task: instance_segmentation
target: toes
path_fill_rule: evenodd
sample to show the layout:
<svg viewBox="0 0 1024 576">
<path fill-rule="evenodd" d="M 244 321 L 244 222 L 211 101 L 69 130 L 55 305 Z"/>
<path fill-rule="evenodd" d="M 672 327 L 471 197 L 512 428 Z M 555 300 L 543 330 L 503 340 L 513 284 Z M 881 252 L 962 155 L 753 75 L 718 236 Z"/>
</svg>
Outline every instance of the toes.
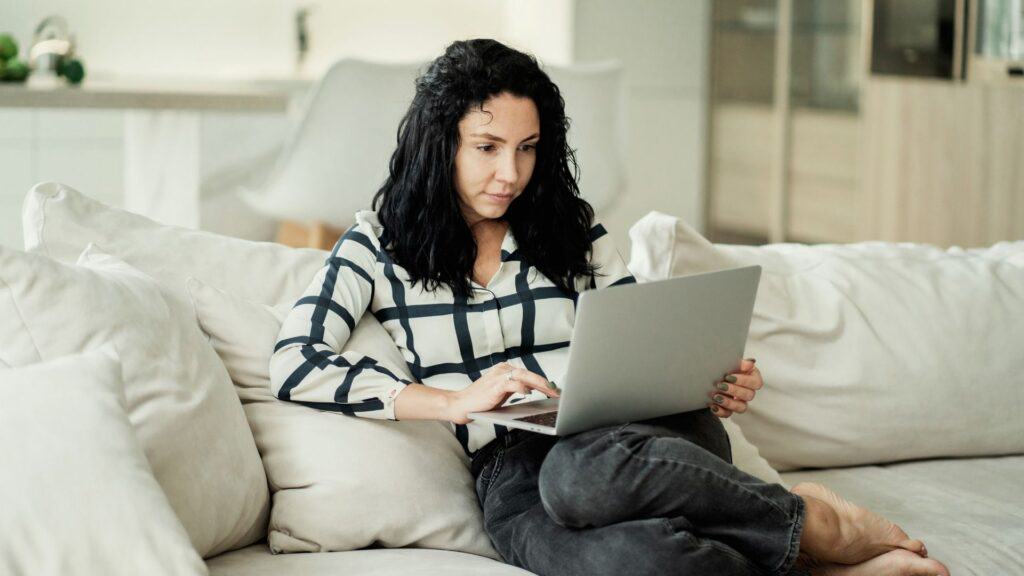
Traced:
<svg viewBox="0 0 1024 576">
<path fill-rule="evenodd" d="M 946 566 L 935 560 L 907 554 L 906 552 L 898 551 L 894 551 L 888 554 L 897 561 L 893 563 L 894 573 L 906 576 L 950 576 L 949 572 Z"/>
<path fill-rule="evenodd" d="M 937 570 L 936 574 L 940 576 L 950 576 L 950 573 L 946 566 L 940 563 L 936 562 L 937 566 L 936 568 Z"/>
<path fill-rule="evenodd" d="M 931 576 L 935 575 L 944 576 L 950 576 L 948 569 L 941 563 L 932 559 L 920 559 L 921 564 L 915 567 L 916 571 L 911 573 L 920 575 Z"/>
<path fill-rule="evenodd" d="M 908 539 L 897 544 L 898 547 L 915 553 L 923 557 L 927 557 L 927 551 L 923 541 L 914 539 Z"/>
</svg>

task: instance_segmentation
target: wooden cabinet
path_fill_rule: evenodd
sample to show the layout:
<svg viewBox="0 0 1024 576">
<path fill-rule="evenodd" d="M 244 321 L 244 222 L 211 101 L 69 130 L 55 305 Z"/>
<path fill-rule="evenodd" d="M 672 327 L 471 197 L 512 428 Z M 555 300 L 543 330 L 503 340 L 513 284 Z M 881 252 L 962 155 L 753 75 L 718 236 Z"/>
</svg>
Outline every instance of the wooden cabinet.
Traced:
<svg viewBox="0 0 1024 576">
<path fill-rule="evenodd" d="M 764 216 L 769 212 L 773 132 L 772 112 L 769 106 L 750 104 L 734 104 L 715 106 L 711 122 L 714 127 L 711 142 L 709 174 L 711 186 L 708 226 L 709 230 L 724 229 L 731 232 L 753 236 L 767 236 L 767 222 Z"/>
<path fill-rule="evenodd" d="M 784 240 L 812 242 L 852 242 L 865 231 L 866 206 L 861 191 L 861 120 L 850 113 L 821 110 L 801 109 L 792 112 L 789 126 L 791 142 L 786 160 L 786 175 L 788 214 Z M 771 107 L 762 105 L 729 104 L 716 106 L 712 120 L 713 130 L 709 169 L 710 177 L 709 218 L 710 228 L 757 239 L 768 239 L 771 231 L 773 169 L 776 126 Z"/>
<path fill-rule="evenodd" d="M 711 237 L 721 234 L 748 236 L 753 241 L 845 242 L 857 238 L 862 231 L 865 206 L 861 193 L 861 119 L 859 110 L 862 39 L 860 29 L 862 0 L 840 0 L 825 3 L 806 0 L 728 0 L 716 3 L 712 21 L 711 91 L 707 182 L 708 230 Z"/>
<path fill-rule="evenodd" d="M 929 243 L 941 246 L 979 247 L 1024 237 L 1024 81 L 969 74 L 966 81 L 865 75 L 869 37 L 871 0 L 816 3 L 831 6 L 832 13 L 818 13 L 804 0 L 755 1 L 726 0 L 716 5 L 712 29 L 711 82 L 707 181 L 707 233 L 712 240 L 755 242 L 852 242 L 874 240 Z M 743 88 L 741 72 L 753 62 L 771 71 L 770 82 L 764 74 L 747 75 L 749 86 Z M 817 63 L 807 53 L 831 46 Z M 827 68 L 832 77 L 820 78 Z"/>
<path fill-rule="evenodd" d="M 945 246 L 987 246 L 999 241 L 1024 238 L 1024 86 L 1001 83 L 961 83 L 879 78 L 867 83 L 865 94 L 864 187 L 872 225 L 866 232 L 867 237 L 881 240 L 925 242 Z"/>
</svg>

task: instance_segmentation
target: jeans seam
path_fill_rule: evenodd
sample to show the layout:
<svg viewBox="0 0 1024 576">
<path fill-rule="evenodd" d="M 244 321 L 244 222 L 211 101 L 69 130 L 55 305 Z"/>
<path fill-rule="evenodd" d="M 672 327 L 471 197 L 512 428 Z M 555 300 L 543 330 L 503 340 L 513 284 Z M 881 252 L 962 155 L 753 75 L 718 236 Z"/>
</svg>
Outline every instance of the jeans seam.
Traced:
<svg viewBox="0 0 1024 576">
<path fill-rule="evenodd" d="M 800 498 L 795 499 L 795 520 L 793 523 L 790 534 L 790 550 L 773 572 L 782 575 L 789 574 L 799 555 L 800 550 L 799 545 L 802 534 L 805 515 L 804 510 L 804 501 Z"/>
<path fill-rule="evenodd" d="M 640 459 L 648 462 L 661 461 L 687 466 L 700 470 L 737 487 L 742 491 L 766 503 L 783 515 L 788 518 L 790 515 L 777 504 L 761 495 L 746 488 L 741 484 L 735 483 L 730 479 L 704 467 L 688 462 L 665 458 L 647 457 L 636 453 L 625 446 L 619 440 L 619 433 L 625 426 L 613 432 L 613 439 L 615 446 L 625 451 L 632 457 Z"/>
<path fill-rule="evenodd" d="M 698 538 L 688 531 L 679 532 L 675 529 L 668 518 L 661 518 L 664 524 L 671 534 L 681 536 L 689 539 L 694 546 L 705 548 L 710 548 L 721 554 L 728 556 L 741 562 L 754 573 L 762 574 L 762 568 L 758 566 L 739 552 L 727 546 L 718 543 L 713 540 Z"/>
<path fill-rule="evenodd" d="M 484 490 L 485 494 L 488 491 L 501 468 L 505 450 L 503 448 L 499 448 L 495 451 L 494 458 L 494 463 L 490 474 L 485 479 Z"/>
</svg>

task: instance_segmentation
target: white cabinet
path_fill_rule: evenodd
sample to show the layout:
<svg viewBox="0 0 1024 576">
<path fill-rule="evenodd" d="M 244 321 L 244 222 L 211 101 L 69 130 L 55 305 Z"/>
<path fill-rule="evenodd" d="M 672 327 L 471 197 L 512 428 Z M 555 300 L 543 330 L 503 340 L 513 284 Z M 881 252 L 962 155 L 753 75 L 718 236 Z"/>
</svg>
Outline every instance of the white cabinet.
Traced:
<svg viewBox="0 0 1024 576">
<path fill-rule="evenodd" d="M 287 78 L 276 81 L 183 83 L 88 82 L 78 87 L 43 89 L 17 85 L 0 86 L 0 244 L 18 249 L 23 246 L 20 212 L 23 199 L 32 185 L 44 181 L 59 181 L 77 189 L 95 200 L 130 210 L 167 223 L 262 239 L 272 237 L 273 221 L 251 211 L 235 196 L 237 186 L 269 166 L 289 127 L 288 107 L 301 98 L 312 82 L 303 78 Z"/>
</svg>

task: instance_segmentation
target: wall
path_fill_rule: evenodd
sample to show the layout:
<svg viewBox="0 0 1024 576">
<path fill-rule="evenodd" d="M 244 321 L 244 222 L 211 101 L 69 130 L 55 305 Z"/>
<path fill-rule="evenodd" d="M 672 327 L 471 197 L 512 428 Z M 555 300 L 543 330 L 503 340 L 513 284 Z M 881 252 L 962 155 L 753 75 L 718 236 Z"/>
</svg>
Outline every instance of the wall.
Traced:
<svg viewBox="0 0 1024 576">
<path fill-rule="evenodd" d="M 0 245 L 19 248 L 23 246 L 20 219 L 21 204 L 26 193 L 33 184 L 42 180 L 57 180 L 71 183 L 103 202 L 117 204 L 121 198 L 120 184 L 123 149 L 121 137 L 122 115 L 115 111 L 77 111 L 49 110 L 32 112 L 16 109 L 0 109 Z"/>
<path fill-rule="evenodd" d="M 90 78 L 139 77 L 206 79 L 243 79 L 300 75 L 315 76 L 337 57 L 348 56 L 391 61 L 425 61 L 437 55 L 453 39 L 491 36 L 536 54 L 544 63 L 570 64 L 573 0 L 367 0 L 219 0 L 215 1 L 97 0 L 11 0 L 0 2 L 0 31 L 15 34 L 25 58 L 35 25 L 45 16 L 58 13 L 67 19 Z M 29 186 L 43 180 L 62 180 L 107 203 L 120 204 L 123 186 L 123 114 L 118 111 L 0 109 L 0 244 L 21 247 L 20 205 Z M 294 17 L 298 7 L 308 7 L 310 49 L 302 67 L 298 67 Z"/>
<path fill-rule="evenodd" d="M 535 54 L 543 64 L 563 65 L 583 61 L 618 59 L 626 66 L 628 131 L 625 144 L 629 184 L 623 199 L 603 217 L 624 255 L 629 253 L 627 230 L 634 221 L 653 208 L 680 215 L 699 228 L 703 226 L 700 188 L 703 154 L 706 21 L 709 13 L 707 1 L 644 0 L 630 3 L 607 0 L 343 0 L 233 0 L 164 2 L 153 0 L 18 0 L 0 3 L 0 29 L 16 33 L 25 54 L 33 26 L 46 14 L 63 14 L 77 38 L 79 53 L 92 77 L 145 76 L 225 79 L 286 76 L 297 72 L 293 14 L 301 6 L 309 6 L 310 50 L 301 73 L 314 75 L 336 57 L 350 56 L 399 61 L 427 60 L 437 55 L 451 39 L 490 36 Z M 25 191 L 36 181 L 58 179 L 116 205 L 122 191 L 123 117 L 118 111 L 8 110 L 0 111 L 0 244 L 21 246 L 21 227 L 16 215 Z"/>
<path fill-rule="evenodd" d="M 225 79 L 291 75 L 297 71 L 296 10 L 307 7 L 310 48 L 302 71 L 316 75 L 340 55 L 391 61 L 425 60 L 437 55 L 451 40 L 472 37 L 494 37 L 532 51 L 545 61 L 568 63 L 573 0 L 215 0 L 176 0 L 172 2 L 153 0 L 6 0 L 0 7 L 0 29 L 14 34 L 26 49 L 35 26 L 44 17 L 56 13 L 66 18 L 90 74 L 101 76 L 151 76 Z"/>
<path fill-rule="evenodd" d="M 629 252 L 628 228 L 648 211 L 657 210 L 679 216 L 699 230 L 703 230 L 703 198 L 704 142 L 706 130 L 707 40 L 710 6 L 707 1 L 646 0 L 630 2 L 611 0 L 581 0 L 577 5 L 575 17 L 574 56 L 577 61 L 617 59 L 624 63 L 627 88 L 627 190 L 618 204 L 604 215 L 605 223 L 624 255 Z"/>
</svg>

